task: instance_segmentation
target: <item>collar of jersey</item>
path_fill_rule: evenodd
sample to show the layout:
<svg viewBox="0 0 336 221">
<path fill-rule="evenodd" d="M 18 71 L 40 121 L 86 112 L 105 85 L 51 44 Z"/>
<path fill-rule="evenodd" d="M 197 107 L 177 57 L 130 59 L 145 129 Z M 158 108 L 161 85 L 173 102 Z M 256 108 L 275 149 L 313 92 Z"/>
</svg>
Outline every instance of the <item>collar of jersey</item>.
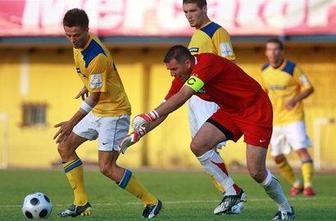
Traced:
<svg viewBox="0 0 336 221">
<path fill-rule="evenodd" d="M 284 59 L 281 65 L 276 68 L 274 68 L 274 67 L 270 65 L 274 70 L 282 70 L 285 66 L 287 62 L 287 59 Z"/>
<path fill-rule="evenodd" d="M 207 26 L 212 23 L 211 19 L 209 22 L 202 26 L 197 30 L 199 30 Z"/>
<path fill-rule="evenodd" d="M 89 40 L 88 41 L 84 47 L 85 48 L 79 49 L 82 51 L 86 49 L 89 45 L 90 43 L 93 39 L 93 37 L 91 33 L 89 33 Z"/>
</svg>

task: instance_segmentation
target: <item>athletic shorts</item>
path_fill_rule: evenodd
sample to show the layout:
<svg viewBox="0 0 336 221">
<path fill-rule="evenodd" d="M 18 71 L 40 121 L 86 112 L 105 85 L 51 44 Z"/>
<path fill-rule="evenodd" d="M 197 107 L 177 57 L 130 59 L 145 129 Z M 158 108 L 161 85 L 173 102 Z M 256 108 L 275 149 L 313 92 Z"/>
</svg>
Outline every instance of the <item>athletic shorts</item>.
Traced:
<svg viewBox="0 0 336 221">
<path fill-rule="evenodd" d="M 111 151 L 113 150 L 120 151 L 119 144 L 124 137 L 127 136 L 129 128 L 130 122 L 130 115 L 123 115 L 116 117 L 100 117 L 96 116 L 90 112 L 73 128 L 73 132 L 79 136 L 89 140 L 94 140 L 98 138 L 98 151 Z"/>
<path fill-rule="evenodd" d="M 306 132 L 305 124 L 304 121 L 297 121 L 295 122 L 279 126 L 274 126 L 273 129 L 273 133 L 271 139 L 271 155 L 273 156 L 277 156 L 283 154 L 289 154 L 292 149 L 295 150 L 301 149 L 303 148 L 307 148 L 311 146 L 311 142 Z"/>
<path fill-rule="evenodd" d="M 216 103 L 207 101 L 204 100 L 195 95 L 193 95 L 189 100 L 188 105 L 188 109 L 189 125 L 192 138 L 193 138 L 201 127 L 212 115 L 214 113 L 219 109 L 219 107 Z M 217 145 L 217 149 L 221 149 L 224 145 L 225 147 L 225 142 L 222 142 Z"/>
<path fill-rule="evenodd" d="M 261 93 L 253 104 L 253 105 L 245 109 L 239 113 L 232 113 L 226 112 L 221 106 L 218 111 L 211 116 L 208 122 L 211 123 L 223 132 L 226 136 L 228 140 L 233 140 L 235 143 L 244 134 L 244 142 L 251 145 L 265 147 L 263 148 L 268 148 L 270 141 L 272 133 L 272 128 L 273 112 L 271 103 L 268 98 L 266 94 Z"/>
</svg>

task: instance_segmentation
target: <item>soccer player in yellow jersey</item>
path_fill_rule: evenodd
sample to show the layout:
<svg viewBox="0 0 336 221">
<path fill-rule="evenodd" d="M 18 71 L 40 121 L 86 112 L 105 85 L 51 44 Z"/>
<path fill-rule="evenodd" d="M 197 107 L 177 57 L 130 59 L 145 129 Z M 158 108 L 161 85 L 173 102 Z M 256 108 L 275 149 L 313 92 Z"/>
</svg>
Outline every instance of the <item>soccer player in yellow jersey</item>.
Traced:
<svg viewBox="0 0 336 221">
<path fill-rule="evenodd" d="M 229 33 L 220 25 L 210 20 L 207 14 L 207 4 L 206 0 L 183 0 L 183 9 L 186 17 L 191 27 L 196 28 L 189 43 L 188 48 L 193 55 L 201 53 L 213 53 L 233 61 L 235 60 L 235 55 L 233 51 Z M 192 137 L 194 137 L 203 124 L 212 114 L 218 110 L 218 105 L 213 102 L 206 101 L 194 95 L 189 99 L 188 104 L 189 125 Z M 229 195 L 233 195 L 237 194 L 233 187 L 235 183 L 226 170 L 222 175 L 224 182 L 219 182 L 212 177 L 212 180 L 216 188 L 221 192 Z M 243 209 L 243 201 L 245 201 L 246 195 L 244 192 L 243 197 L 245 199 L 237 206 L 242 208 L 234 210 L 238 213 Z M 218 144 L 215 148 L 220 148 L 226 144 L 223 142 Z M 219 153 L 216 153 L 224 166 L 225 166 L 224 162 Z"/>
<path fill-rule="evenodd" d="M 292 186 L 290 192 L 293 197 L 303 192 L 304 196 L 315 196 L 312 186 L 313 166 L 313 161 L 307 149 L 311 143 L 306 132 L 304 118 L 304 110 L 302 101 L 313 93 L 314 89 L 307 76 L 297 64 L 289 60 L 285 59 L 283 54 L 284 48 L 283 44 L 278 38 L 272 38 L 267 41 L 265 54 L 268 59 L 268 63 L 262 66 L 262 84 L 269 96 L 272 102 L 274 115 L 273 122 L 273 132 L 270 144 L 271 146 L 271 153 L 282 175 L 289 181 Z M 295 175 L 285 156 L 293 149 L 299 157 L 302 163 L 302 168 L 303 184 Z"/>
<path fill-rule="evenodd" d="M 98 139 L 98 149 L 99 153 L 98 158 L 100 171 L 107 177 L 117 183 L 118 186 L 132 194 L 143 202 L 145 206 L 143 213 L 144 218 L 152 218 L 158 214 L 161 208 L 162 202 L 155 197 L 145 189 L 130 170 L 118 166 L 116 162 L 119 155 L 119 143 L 122 138 L 127 135 L 129 128 L 131 109 L 127 96 L 113 60 L 108 50 L 100 41 L 97 37 L 90 33 L 88 28 L 89 20 L 86 11 L 74 8 L 66 12 L 63 21 L 63 25 L 66 37 L 72 42 L 76 70 L 83 83 L 83 88 L 75 98 L 82 97 L 83 101 L 78 111 L 74 114 L 70 120 L 54 125 L 59 128 L 54 137 L 58 146 L 58 151 L 61 157 L 66 175 L 74 193 L 74 200 L 72 205 L 58 214 L 62 217 L 74 217 L 79 215 L 86 216 L 91 215 L 92 211 L 84 185 L 82 161 L 76 153 L 76 149 L 85 141 Z"/>
</svg>

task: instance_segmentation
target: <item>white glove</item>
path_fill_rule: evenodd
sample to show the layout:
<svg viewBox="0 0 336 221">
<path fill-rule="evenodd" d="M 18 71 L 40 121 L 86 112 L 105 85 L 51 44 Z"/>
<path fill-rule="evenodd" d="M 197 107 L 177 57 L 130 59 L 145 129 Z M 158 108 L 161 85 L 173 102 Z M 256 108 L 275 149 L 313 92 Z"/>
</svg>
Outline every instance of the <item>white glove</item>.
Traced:
<svg viewBox="0 0 336 221">
<path fill-rule="evenodd" d="M 139 132 L 148 126 L 149 123 L 154 121 L 159 117 L 158 113 L 155 110 L 148 113 L 138 115 L 133 118 L 132 122 L 132 126 L 135 131 Z"/>
<path fill-rule="evenodd" d="M 144 128 L 140 128 L 140 130 L 139 132 L 135 131 L 129 134 L 125 137 L 123 139 L 119 144 L 120 152 L 124 154 L 128 147 L 132 146 L 134 144 L 140 140 L 140 138 L 146 134 L 146 130 Z"/>
</svg>

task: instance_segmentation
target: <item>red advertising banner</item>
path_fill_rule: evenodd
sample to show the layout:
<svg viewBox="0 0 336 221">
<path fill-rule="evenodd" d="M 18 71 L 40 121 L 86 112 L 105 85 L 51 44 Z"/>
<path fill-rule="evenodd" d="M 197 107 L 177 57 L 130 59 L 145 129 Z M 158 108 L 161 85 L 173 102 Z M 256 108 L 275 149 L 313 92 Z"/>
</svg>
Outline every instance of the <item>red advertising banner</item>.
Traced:
<svg viewBox="0 0 336 221">
<path fill-rule="evenodd" d="M 91 31 L 103 36 L 189 36 L 192 31 L 184 15 L 181 0 L 0 0 L 0 36 L 56 36 L 63 35 L 62 20 L 64 13 L 69 9 L 76 7 L 84 9 L 89 14 Z M 225 27 L 233 35 L 292 35 L 303 34 L 307 35 L 322 34 L 336 34 L 336 0 L 208 0 L 208 14 L 211 19 Z"/>
</svg>

